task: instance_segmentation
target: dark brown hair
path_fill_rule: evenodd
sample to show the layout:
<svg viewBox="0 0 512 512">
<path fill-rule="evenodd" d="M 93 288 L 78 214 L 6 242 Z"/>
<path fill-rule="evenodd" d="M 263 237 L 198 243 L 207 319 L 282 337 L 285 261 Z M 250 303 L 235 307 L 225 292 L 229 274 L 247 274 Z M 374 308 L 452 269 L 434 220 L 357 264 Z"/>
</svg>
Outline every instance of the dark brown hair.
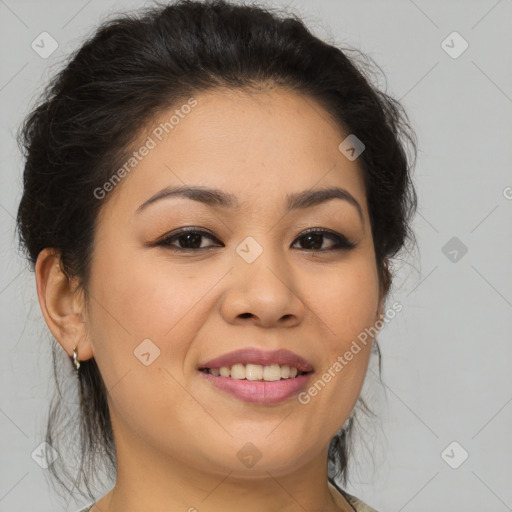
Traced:
<svg viewBox="0 0 512 512">
<path fill-rule="evenodd" d="M 415 136 L 401 104 L 371 83 L 371 59 L 351 48 L 341 49 L 314 36 L 297 15 L 288 13 L 282 15 L 272 8 L 228 3 L 222 0 L 208 2 L 184 0 L 166 5 L 160 5 L 105 22 L 70 58 L 65 67 L 53 78 L 36 107 L 26 119 L 20 131 L 19 140 L 25 159 L 23 182 L 24 189 L 17 216 L 20 243 L 33 268 L 41 250 L 50 246 L 60 253 L 63 270 L 68 277 L 77 277 L 86 298 L 96 221 L 100 209 L 109 198 L 99 202 L 93 191 L 104 184 L 124 160 L 139 133 L 137 129 L 184 98 L 217 87 L 252 89 L 271 83 L 303 94 L 324 108 L 347 134 L 355 134 L 366 146 L 358 159 L 364 178 L 380 283 L 387 297 L 391 283 L 390 260 L 415 237 L 409 226 L 418 200 L 410 177 L 416 158 Z M 85 484 L 89 496 L 94 498 L 89 484 L 104 463 L 110 477 L 116 473 L 116 459 L 105 386 L 94 358 L 81 363 L 79 375 L 79 413 L 73 418 L 61 394 L 59 362 L 67 364 L 65 370 L 70 376 L 73 366 L 58 344 L 52 339 L 54 370 L 57 389 L 48 418 L 46 441 L 56 447 L 61 439 L 58 423 L 59 415 L 75 420 L 76 434 L 67 427 L 69 445 L 77 449 L 79 464 L 76 474 L 60 458 L 49 467 L 53 475 L 69 492 Z M 332 439 L 329 449 L 330 479 L 339 478 L 346 484 L 348 456 L 354 417 L 352 414 L 344 428 Z"/>
</svg>

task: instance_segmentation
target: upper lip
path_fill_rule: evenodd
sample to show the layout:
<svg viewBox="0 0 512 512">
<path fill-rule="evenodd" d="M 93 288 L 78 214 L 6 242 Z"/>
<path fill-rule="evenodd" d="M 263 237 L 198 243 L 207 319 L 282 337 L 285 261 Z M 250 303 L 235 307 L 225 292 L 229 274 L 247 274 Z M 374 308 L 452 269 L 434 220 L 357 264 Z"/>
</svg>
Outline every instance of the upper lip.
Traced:
<svg viewBox="0 0 512 512">
<path fill-rule="evenodd" d="M 305 359 L 297 354 L 288 350 L 283 349 L 272 351 L 264 351 L 257 348 L 246 348 L 228 353 L 200 364 L 199 369 L 211 368 L 230 367 L 236 364 L 249 364 L 270 365 L 274 364 L 287 365 L 294 367 L 303 372 L 310 372 L 314 370 L 312 365 Z"/>
</svg>

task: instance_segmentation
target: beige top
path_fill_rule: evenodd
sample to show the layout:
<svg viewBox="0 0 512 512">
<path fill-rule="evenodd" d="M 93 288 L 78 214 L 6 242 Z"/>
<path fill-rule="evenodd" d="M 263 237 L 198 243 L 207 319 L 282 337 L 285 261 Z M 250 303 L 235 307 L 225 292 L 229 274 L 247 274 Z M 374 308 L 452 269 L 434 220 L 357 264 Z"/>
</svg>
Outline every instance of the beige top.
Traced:
<svg viewBox="0 0 512 512">
<path fill-rule="evenodd" d="M 371 507 L 356 497 L 349 494 L 337 486 L 333 486 L 329 480 L 328 485 L 330 489 L 334 491 L 335 494 L 338 493 L 343 495 L 344 497 L 354 509 L 355 512 L 378 512 L 377 510 Z M 341 505 L 341 503 L 337 503 Z"/>
<path fill-rule="evenodd" d="M 329 487 L 336 493 L 341 493 L 349 503 L 353 507 L 355 512 L 377 512 L 376 510 L 363 502 L 356 497 L 353 496 L 338 488 L 333 486 L 329 481 L 328 483 Z M 87 512 L 91 509 L 94 504 L 92 504 L 87 507 L 78 512 Z"/>
<path fill-rule="evenodd" d="M 373 508 L 363 502 L 357 498 L 353 496 L 349 495 L 346 494 L 345 496 L 347 500 L 354 508 L 356 512 L 378 512 Z"/>
</svg>

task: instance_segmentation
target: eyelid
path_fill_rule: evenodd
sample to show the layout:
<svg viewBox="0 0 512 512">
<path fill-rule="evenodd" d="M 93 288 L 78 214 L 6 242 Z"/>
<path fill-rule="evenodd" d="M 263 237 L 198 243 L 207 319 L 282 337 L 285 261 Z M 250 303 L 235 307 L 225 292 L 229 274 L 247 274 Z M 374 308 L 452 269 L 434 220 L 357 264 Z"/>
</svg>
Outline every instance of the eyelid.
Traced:
<svg viewBox="0 0 512 512">
<path fill-rule="evenodd" d="M 214 235 L 208 231 L 206 229 L 194 226 L 188 226 L 177 229 L 165 234 L 154 242 L 148 244 L 149 247 L 162 247 L 176 253 L 198 253 L 215 248 L 224 246 L 220 240 Z M 189 233 L 196 234 L 223 245 L 218 245 L 218 244 L 206 247 L 195 249 L 180 248 L 170 243 L 174 240 Z"/>
<path fill-rule="evenodd" d="M 174 252 L 180 253 L 199 253 L 209 249 L 213 249 L 221 246 L 217 245 L 193 249 L 181 248 L 172 245 L 171 241 L 187 234 L 192 233 L 211 240 L 219 242 L 224 245 L 216 236 L 203 228 L 192 226 L 187 226 L 170 232 L 166 234 L 150 245 L 153 246 L 160 246 L 165 247 Z M 326 228 L 318 227 L 311 227 L 299 233 L 294 239 L 293 246 L 299 240 L 309 234 L 320 234 L 334 242 L 338 246 L 328 249 L 310 249 L 298 248 L 302 251 L 316 253 L 323 253 L 335 251 L 345 251 L 353 249 L 359 244 L 353 241 L 343 234 Z"/>
<path fill-rule="evenodd" d="M 299 240 L 303 237 L 310 233 L 321 234 L 330 239 L 336 242 L 342 242 L 342 246 L 337 248 L 318 250 L 300 249 L 308 252 L 326 252 L 340 250 L 347 250 L 354 249 L 358 244 L 343 234 L 336 231 L 325 228 L 319 227 L 313 227 L 305 230 L 300 233 L 294 240 Z"/>
<path fill-rule="evenodd" d="M 184 234 L 191 233 L 204 235 L 205 237 L 218 238 L 204 228 L 193 226 L 186 226 L 169 232 L 165 234 L 158 239 L 156 243 L 167 240 L 167 239 L 179 236 Z"/>
</svg>

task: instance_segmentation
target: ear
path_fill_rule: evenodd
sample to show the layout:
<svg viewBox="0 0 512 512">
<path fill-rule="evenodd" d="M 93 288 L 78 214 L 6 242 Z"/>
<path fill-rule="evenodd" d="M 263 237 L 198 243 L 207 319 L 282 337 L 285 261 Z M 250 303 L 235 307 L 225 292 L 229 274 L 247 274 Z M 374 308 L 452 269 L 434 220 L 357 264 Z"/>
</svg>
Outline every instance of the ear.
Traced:
<svg viewBox="0 0 512 512">
<path fill-rule="evenodd" d="M 384 317 L 385 313 L 385 309 L 384 298 L 382 297 L 380 298 L 379 299 L 379 303 L 376 314 L 375 321 L 376 322 Z"/>
<path fill-rule="evenodd" d="M 39 303 L 46 323 L 55 338 L 65 350 L 69 356 L 73 356 L 73 349 L 77 346 L 78 358 L 81 362 L 94 356 L 92 346 L 87 337 L 86 325 L 84 320 L 85 316 L 85 309 L 82 294 L 77 293 L 77 280 L 71 280 L 62 272 L 60 254 L 52 248 L 45 248 L 39 253 L 35 267 L 36 284 Z"/>
<path fill-rule="evenodd" d="M 376 313 L 375 320 L 376 321 L 382 318 L 385 314 L 385 304 L 386 296 L 390 288 L 391 284 L 391 274 L 387 263 L 389 262 L 385 261 L 379 273 L 380 276 L 379 281 L 379 294 L 378 305 Z"/>
</svg>

